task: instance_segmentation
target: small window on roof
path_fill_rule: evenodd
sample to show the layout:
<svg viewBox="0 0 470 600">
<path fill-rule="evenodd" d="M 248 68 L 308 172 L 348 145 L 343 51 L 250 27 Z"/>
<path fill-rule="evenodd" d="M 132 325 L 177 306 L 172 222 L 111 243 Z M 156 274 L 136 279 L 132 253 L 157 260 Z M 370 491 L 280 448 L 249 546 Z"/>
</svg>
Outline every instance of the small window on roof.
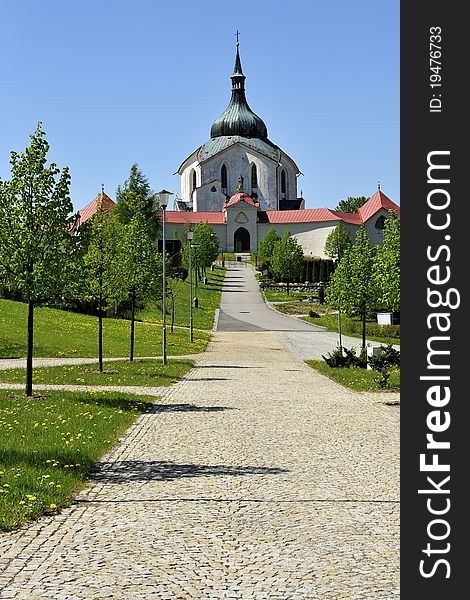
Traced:
<svg viewBox="0 0 470 600">
<path fill-rule="evenodd" d="M 375 224 L 375 228 L 379 230 L 383 230 L 385 226 L 385 216 L 381 215 L 376 221 Z"/>
<path fill-rule="evenodd" d="M 217 188 L 214 186 L 211 187 L 211 192 L 217 192 Z"/>
</svg>

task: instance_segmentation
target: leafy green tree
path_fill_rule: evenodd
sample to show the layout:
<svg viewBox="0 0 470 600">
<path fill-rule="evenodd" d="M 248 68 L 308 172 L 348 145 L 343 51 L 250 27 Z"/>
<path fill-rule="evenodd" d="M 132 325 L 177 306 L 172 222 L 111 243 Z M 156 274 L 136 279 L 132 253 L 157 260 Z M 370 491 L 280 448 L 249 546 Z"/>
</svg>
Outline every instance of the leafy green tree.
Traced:
<svg viewBox="0 0 470 600">
<path fill-rule="evenodd" d="M 129 359 L 132 363 L 134 357 L 135 319 L 136 302 L 141 302 L 150 297 L 159 295 L 162 287 L 162 257 L 158 252 L 144 212 L 136 208 L 130 222 L 123 226 L 122 232 L 123 242 L 123 270 L 131 304 L 130 351 Z"/>
<path fill-rule="evenodd" d="M 269 264 L 272 258 L 274 247 L 279 238 L 274 228 L 271 228 L 259 243 L 258 246 L 258 256 L 261 262 L 267 263 Z"/>
<path fill-rule="evenodd" d="M 325 254 L 332 260 L 339 262 L 343 256 L 346 249 L 350 248 L 352 244 L 350 236 L 344 227 L 340 223 L 329 233 L 326 239 L 324 249 Z"/>
<path fill-rule="evenodd" d="M 127 279 L 129 271 L 122 266 L 126 264 L 125 254 L 128 250 L 123 233 L 122 225 L 112 213 L 104 210 L 99 206 L 95 214 L 80 229 L 80 237 L 85 249 L 82 261 L 82 298 L 87 301 L 93 300 L 97 304 L 98 316 L 98 345 L 99 371 L 103 372 L 103 316 L 105 310 L 114 306 L 126 298 L 129 288 Z"/>
<path fill-rule="evenodd" d="M 158 228 L 158 223 L 154 208 L 156 203 L 156 195 L 151 193 L 147 180 L 134 164 L 131 169 L 130 177 L 122 187 L 118 187 L 116 195 L 119 201 L 113 211 L 115 217 L 121 224 L 121 231 L 123 243 L 123 269 L 128 288 L 129 299 L 131 304 L 130 351 L 129 360 L 133 362 L 134 356 L 135 324 L 135 313 L 136 303 L 143 301 L 151 295 L 156 296 L 160 290 L 162 279 L 162 259 L 155 245 L 155 238 Z"/>
<path fill-rule="evenodd" d="M 37 302 L 50 300 L 59 294 L 67 276 L 67 267 L 70 247 L 75 240 L 69 233 L 73 207 L 69 196 L 70 176 L 67 166 L 60 171 L 55 163 L 47 164 L 47 154 L 50 149 L 40 122 L 31 137 L 31 144 L 21 153 L 11 152 L 11 180 L 0 182 L 0 259 L 7 287 L 15 288 L 21 293 L 22 299 L 28 303 L 26 394 L 32 396 L 32 371 L 34 316 L 34 307 Z"/>
<path fill-rule="evenodd" d="M 198 247 L 192 249 L 192 254 L 193 268 L 204 271 L 217 259 L 219 251 L 219 240 L 208 223 L 197 223 L 193 229 L 193 245 L 198 245 Z M 189 270 L 189 242 L 186 242 L 183 248 L 182 258 L 183 266 Z"/>
<path fill-rule="evenodd" d="M 140 208 L 145 214 L 154 240 L 160 231 L 160 223 L 156 215 L 159 208 L 158 195 L 151 189 L 147 178 L 138 167 L 138 165 L 134 163 L 131 168 L 129 177 L 122 186 L 118 186 L 116 192 L 116 199 L 117 203 L 114 209 L 119 221 L 123 223 L 129 223 L 133 216 L 135 207 L 136 197 L 139 198 Z"/>
<path fill-rule="evenodd" d="M 374 263 L 374 277 L 378 292 L 378 300 L 381 306 L 396 312 L 400 311 L 400 221 L 396 212 L 391 211 L 385 222 L 384 233 L 384 246 L 378 248 Z"/>
<path fill-rule="evenodd" d="M 368 197 L 363 196 L 361 197 L 349 197 L 345 200 L 340 201 L 337 206 L 335 210 L 342 212 L 356 213 L 360 207 L 364 205 L 368 201 Z"/>
<path fill-rule="evenodd" d="M 354 245 L 346 251 L 331 278 L 327 291 L 327 303 L 334 308 L 340 304 L 348 314 L 360 316 L 362 323 L 362 348 L 366 346 L 366 317 L 368 309 L 377 302 L 377 294 L 373 274 L 374 256 L 375 252 L 370 243 L 365 227 L 361 226 L 357 233 Z"/>
<path fill-rule="evenodd" d="M 302 278 L 304 258 L 302 248 L 294 237 L 293 238 L 287 229 L 281 239 L 275 243 L 270 266 L 272 272 L 276 279 L 287 283 L 287 294 L 290 290 L 289 287 L 292 282 L 298 281 Z"/>
</svg>

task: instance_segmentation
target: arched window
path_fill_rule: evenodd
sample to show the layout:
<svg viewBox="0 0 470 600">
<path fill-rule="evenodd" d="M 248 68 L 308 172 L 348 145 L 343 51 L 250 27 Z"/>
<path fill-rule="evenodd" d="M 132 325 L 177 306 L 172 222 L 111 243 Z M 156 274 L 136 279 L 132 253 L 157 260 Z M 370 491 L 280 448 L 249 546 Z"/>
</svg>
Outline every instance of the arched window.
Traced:
<svg viewBox="0 0 470 600">
<path fill-rule="evenodd" d="M 252 191 L 257 189 L 258 187 L 257 168 L 255 164 L 253 164 L 251 170 L 251 185 Z"/>
<path fill-rule="evenodd" d="M 385 226 L 385 216 L 382 215 L 377 219 L 375 224 L 375 228 L 379 230 L 383 230 Z"/>
<path fill-rule="evenodd" d="M 285 170 L 282 170 L 281 173 L 281 196 L 284 200 L 286 198 L 287 188 L 287 181 L 286 174 Z"/>
<path fill-rule="evenodd" d="M 228 188 L 227 181 L 227 168 L 225 164 L 223 164 L 221 170 L 221 183 L 222 191 L 225 192 L 227 191 L 227 186 Z"/>
<path fill-rule="evenodd" d="M 192 196 L 193 193 L 197 186 L 196 173 L 194 169 L 192 169 L 189 176 L 190 195 Z"/>
</svg>

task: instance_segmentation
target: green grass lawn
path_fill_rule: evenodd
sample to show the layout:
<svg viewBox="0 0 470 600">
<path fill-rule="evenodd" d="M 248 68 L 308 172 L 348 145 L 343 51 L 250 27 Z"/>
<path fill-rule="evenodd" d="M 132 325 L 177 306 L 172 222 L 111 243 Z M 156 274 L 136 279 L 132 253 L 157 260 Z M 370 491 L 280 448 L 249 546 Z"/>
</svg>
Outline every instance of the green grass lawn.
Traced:
<svg viewBox="0 0 470 600">
<path fill-rule="evenodd" d="M 34 357 L 96 357 L 98 350 L 98 317 L 85 315 L 44 307 L 36 307 L 34 311 Z M 27 326 L 27 305 L 23 303 L 0 299 L 0 358 L 21 358 L 26 356 Z M 105 357 L 126 357 L 129 353 L 130 321 L 106 318 L 103 323 L 103 344 Z M 135 356 L 160 356 L 162 351 L 162 330 L 160 326 L 150 323 L 137 322 L 135 332 Z M 183 329 L 175 329 L 172 334 L 167 327 L 167 355 L 180 355 L 200 352 L 204 350 L 210 338 L 209 333 L 194 331 L 194 342 L 190 345 L 188 331 Z"/>
<path fill-rule="evenodd" d="M 215 310 L 219 307 L 222 288 L 226 270 L 215 265 L 214 271 L 207 270 L 208 282 L 206 286 L 200 280 L 196 290 L 193 272 L 193 297 L 198 296 L 198 308 L 193 308 L 193 328 L 211 330 L 213 325 Z M 175 301 L 175 326 L 189 327 L 190 295 L 189 276 L 185 281 L 178 279 L 172 280 L 169 287 L 173 290 Z M 136 313 L 136 318 L 147 322 L 162 323 L 162 313 L 161 306 L 155 302 L 149 302 L 145 308 Z M 171 314 L 166 316 L 168 329 L 171 322 Z M 167 302 L 167 310 L 171 312 L 171 297 Z"/>
<path fill-rule="evenodd" d="M 344 386 L 352 389 L 356 391 L 387 391 L 387 389 L 381 390 L 378 385 L 374 380 L 377 376 L 376 372 L 370 370 L 359 368 L 342 368 L 344 367 L 333 368 L 329 367 L 324 360 L 307 360 L 306 363 L 317 371 Z M 400 370 L 395 370 L 392 374 L 389 380 L 389 391 L 398 391 L 400 387 Z"/>
<path fill-rule="evenodd" d="M 283 291 L 278 291 L 268 290 L 264 289 L 263 292 L 265 296 L 267 302 L 287 302 L 298 301 L 300 298 L 305 299 L 311 296 L 316 302 L 318 296 L 315 292 L 310 293 L 304 292 L 292 291 L 288 294 Z"/>
<path fill-rule="evenodd" d="M 47 392 L 39 397 L 29 398 L 15 395 L 12 391 L 0 390 L 0 530 L 8 531 L 44 514 L 51 514 L 72 503 L 74 493 L 83 486 L 97 459 L 116 442 L 117 438 L 128 428 L 139 414 L 150 407 L 148 401 L 135 396 L 118 393 L 74 392 Z"/>
<path fill-rule="evenodd" d="M 383 344 L 400 345 L 399 330 L 398 328 L 398 337 L 393 337 L 385 335 L 378 335 L 370 332 L 371 325 L 375 331 L 382 329 L 385 333 L 391 326 L 380 326 L 376 323 L 371 322 L 367 323 L 369 331 L 366 330 L 366 338 L 371 341 L 376 341 Z M 342 334 L 362 339 L 362 325 L 358 319 L 351 318 L 344 314 L 341 314 L 341 324 Z M 325 314 L 319 317 L 302 317 L 302 319 L 312 324 L 325 327 L 329 331 L 338 332 L 338 318 L 337 313 L 333 314 Z M 316 307 L 312 305 L 312 309 L 318 312 Z M 393 325 L 391 329 L 395 329 Z"/>
<path fill-rule="evenodd" d="M 98 363 L 94 364 L 71 365 L 37 368 L 33 370 L 33 384 L 63 384 L 96 386 L 101 385 L 108 385 L 125 386 L 129 385 L 148 386 L 169 386 L 177 381 L 193 367 L 194 363 L 189 360 L 169 360 L 165 366 L 161 361 L 153 360 L 141 360 L 137 359 L 133 362 L 121 361 L 105 362 L 103 366 L 104 372 L 99 374 Z M 0 382 L 25 383 L 25 369 L 8 369 L 0 371 Z"/>
<path fill-rule="evenodd" d="M 290 315 L 307 315 L 312 305 L 307 303 L 303 303 L 285 302 L 286 303 L 281 303 L 273 305 L 273 308 L 277 311 L 283 314 Z"/>
</svg>

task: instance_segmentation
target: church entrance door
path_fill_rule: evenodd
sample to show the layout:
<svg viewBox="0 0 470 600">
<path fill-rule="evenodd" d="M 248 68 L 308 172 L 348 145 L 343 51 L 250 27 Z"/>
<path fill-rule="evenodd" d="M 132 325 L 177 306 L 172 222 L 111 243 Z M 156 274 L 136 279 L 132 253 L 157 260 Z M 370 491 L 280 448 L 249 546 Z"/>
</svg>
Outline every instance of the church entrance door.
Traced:
<svg viewBox="0 0 470 600">
<path fill-rule="evenodd" d="M 250 252 L 250 235 L 247 229 L 242 226 L 235 231 L 234 236 L 234 252 Z"/>
</svg>

